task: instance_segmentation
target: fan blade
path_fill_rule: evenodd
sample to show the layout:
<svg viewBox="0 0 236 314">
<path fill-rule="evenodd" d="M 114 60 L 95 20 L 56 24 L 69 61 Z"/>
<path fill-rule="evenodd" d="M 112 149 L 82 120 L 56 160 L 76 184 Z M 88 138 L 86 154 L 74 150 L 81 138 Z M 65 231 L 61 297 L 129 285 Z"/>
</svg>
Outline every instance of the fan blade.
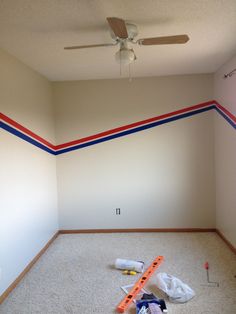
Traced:
<svg viewBox="0 0 236 314">
<path fill-rule="evenodd" d="M 189 41 L 189 39 L 188 35 L 174 35 L 176 36 L 171 36 L 159 37 L 149 38 L 139 39 L 138 42 L 141 45 L 160 45 L 177 44 L 183 44 Z"/>
<path fill-rule="evenodd" d="M 109 24 L 115 35 L 116 36 L 120 38 L 124 39 L 128 38 L 128 34 L 125 22 L 124 20 L 119 18 L 113 17 L 108 17 L 107 20 Z"/>
<path fill-rule="evenodd" d="M 116 43 L 114 44 L 98 44 L 90 45 L 74 46 L 64 47 L 65 50 L 80 49 L 88 48 L 103 47 L 115 46 L 118 44 Z"/>
</svg>

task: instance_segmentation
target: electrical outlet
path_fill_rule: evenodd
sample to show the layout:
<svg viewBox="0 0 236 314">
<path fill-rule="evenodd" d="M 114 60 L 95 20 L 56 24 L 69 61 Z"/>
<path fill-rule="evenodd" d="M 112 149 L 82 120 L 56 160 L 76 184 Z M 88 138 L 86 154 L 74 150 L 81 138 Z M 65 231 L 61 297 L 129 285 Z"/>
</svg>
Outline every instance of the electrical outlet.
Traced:
<svg viewBox="0 0 236 314">
<path fill-rule="evenodd" d="M 116 208 L 116 215 L 120 215 L 121 213 L 120 208 Z"/>
</svg>

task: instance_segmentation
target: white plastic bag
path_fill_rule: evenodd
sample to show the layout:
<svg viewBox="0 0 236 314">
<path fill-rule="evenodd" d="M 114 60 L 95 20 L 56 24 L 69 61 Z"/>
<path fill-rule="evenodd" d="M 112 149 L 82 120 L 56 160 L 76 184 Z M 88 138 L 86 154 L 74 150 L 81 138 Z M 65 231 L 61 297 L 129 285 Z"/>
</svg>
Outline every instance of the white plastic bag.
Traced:
<svg viewBox="0 0 236 314">
<path fill-rule="evenodd" d="M 195 293 L 189 286 L 184 283 L 179 279 L 171 275 L 164 273 L 158 273 L 157 276 L 157 284 L 158 288 L 165 292 L 169 297 L 169 300 L 174 303 L 184 303 L 188 301 L 194 297 Z"/>
</svg>

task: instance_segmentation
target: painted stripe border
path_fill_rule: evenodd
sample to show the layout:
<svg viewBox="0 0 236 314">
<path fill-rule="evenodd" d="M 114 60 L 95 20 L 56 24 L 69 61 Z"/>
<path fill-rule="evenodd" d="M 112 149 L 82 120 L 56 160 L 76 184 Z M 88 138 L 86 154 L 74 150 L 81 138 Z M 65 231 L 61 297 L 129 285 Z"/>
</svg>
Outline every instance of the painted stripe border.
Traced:
<svg viewBox="0 0 236 314">
<path fill-rule="evenodd" d="M 14 135 L 15 135 L 20 138 L 43 150 L 53 155 L 56 155 L 56 151 L 52 149 L 51 149 L 47 146 L 44 145 L 40 142 L 23 133 L 11 126 L 3 122 L 0 122 L 0 127 L 1 127 L 5 130 Z"/>
<path fill-rule="evenodd" d="M 171 117 L 151 123 L 134 128 L 130 129 L 117 133 L 94 140 L 84 143 L 73 146 L 67 147 L 63 149 L 57 151 L 56 154 L 57 155 L 68 152 L 74 150 L 80 149 L 85 147 L 93 145 L 107 141 L 117 138 L 121 137 L 138 132 L 152 128 L 157 126 L 184 118 L 192 116 L 196 114 L 214 109 L 214 105 L 208 107 L 199 109 L 195 111 L 189 112 L 176 116 Z"/>
<path fill-rule="evenodd" d="M 8 132 L 20 138 L 45 151 L 53 155 L 59 155 L 68 152 L 80 149 L 100 143 L 135 133 L 184 118 L 190 117 L 194 115 L 214 109 L 236 130 L 236 117 L 230 112 L 216 101 L 212 100 L 207 102 L 202 103 L 175 111 L 126 125 L 102 132 L 76 140 L 57 145 L 54 145 L 10 118 L 0 112 L 0 127 L 1 127 Z"/>
</svg>

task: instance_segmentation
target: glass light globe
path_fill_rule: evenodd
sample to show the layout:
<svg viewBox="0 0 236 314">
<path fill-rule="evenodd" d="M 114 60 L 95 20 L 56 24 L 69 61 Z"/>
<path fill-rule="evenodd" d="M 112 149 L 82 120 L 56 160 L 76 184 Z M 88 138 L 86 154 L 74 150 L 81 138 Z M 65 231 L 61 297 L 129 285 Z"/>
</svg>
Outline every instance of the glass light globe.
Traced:
<svg viewBox="0 0 236 314">
<path fill-rule="evenodd" d="M 123 65 L 127 65 L 131 63 L 135 60 L 135 55 L 133 51 L 131 50 L 133 49 L 122 48 L 124 49 L 122 49 L 117 52 L 116 51 L 115 58 L 117 62 L 122 64 Z"/>
</svg>

